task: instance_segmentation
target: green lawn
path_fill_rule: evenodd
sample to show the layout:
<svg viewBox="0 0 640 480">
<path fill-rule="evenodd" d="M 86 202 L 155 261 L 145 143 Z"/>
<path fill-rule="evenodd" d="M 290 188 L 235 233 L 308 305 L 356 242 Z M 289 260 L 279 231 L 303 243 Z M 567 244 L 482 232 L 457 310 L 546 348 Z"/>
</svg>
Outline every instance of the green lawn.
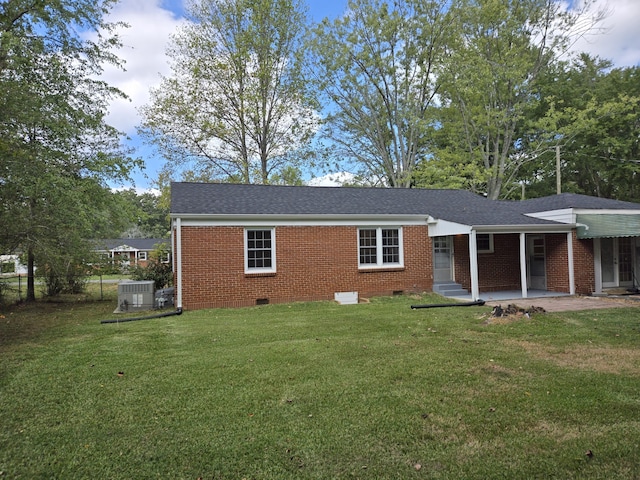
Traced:
<svg viewBox="0 0 640 480">
<path fill-rule="evenodd" d="M 111 318 L 116 301 L 66 304 L 47 303 L 5 311 L 0 319 L 0 478 L 223 479 L 387 478 L 480 479 L 500 478 L 619 479 L 640 478 L 640 307 L 545 315 L 486 325 L 490 307 L 475 307 L 411 310 L 410 304 L 440 301 L 436 296 L 419 298 L 399 297 L 374 299 L 368 304 L 341 306 L 326 302 L 187 312 L 180 316 L 101 326 L 100 320 Z"/>
</svg>

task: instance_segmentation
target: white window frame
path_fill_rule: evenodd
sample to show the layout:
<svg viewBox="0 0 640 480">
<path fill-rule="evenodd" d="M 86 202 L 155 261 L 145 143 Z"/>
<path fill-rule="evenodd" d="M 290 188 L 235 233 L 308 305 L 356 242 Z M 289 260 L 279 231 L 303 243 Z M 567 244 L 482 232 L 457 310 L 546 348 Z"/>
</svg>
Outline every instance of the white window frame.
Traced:
<svg viewBox="0 0 640 480">
<path fill-rule="evenodd" d="M 360 270 L 384 269 L 391 268 L 404 268 L 403 237 L 403 231 L 402 227 L 396 226 L 384 226 L 380 227 L 359 227 L 357 230 L 357 244 L 358 248 L 357 252 L 358 256 L 358 266 Z M 360 264 L 360 258 L 361 247 L 360 244 L 360 232 L 363 230 L 376 230 L 376 263 L 366 264 Z M 382 230 L 397 230 L 398 232 L 399 262 L 390 262 L 384 263 L 383 259 Z"/>
<path fill-rule="evenodd" d="M 254 228 L 245 228 L 244 233 L 244 266 L 245 274 L 276 273 L 276 235 L 274 227 L 256 227 Z M 271 231 L 271 267 L 262 267 L 258 268 L 249 266 L 249 265 L 248 231 Z"/>
<path fill-rule="evenodd" d="M 482 233 L 477 233 L 476 236 L 476 241 L 477 253 L 481 254 L 486 253 L 494 253 L 494 235 L 491 233 L 484 234 Z M 489 248 L 487 249 L 480 249 L 478 245 L 478 237 L 481 235 L 487 235 L 489 240 Z"/>
<path fill-rule="evenodd" d="M 138 251 L 138 259 L 144 261 L 148 260 L 148 256 L 146 251 Z"/>
</svg>

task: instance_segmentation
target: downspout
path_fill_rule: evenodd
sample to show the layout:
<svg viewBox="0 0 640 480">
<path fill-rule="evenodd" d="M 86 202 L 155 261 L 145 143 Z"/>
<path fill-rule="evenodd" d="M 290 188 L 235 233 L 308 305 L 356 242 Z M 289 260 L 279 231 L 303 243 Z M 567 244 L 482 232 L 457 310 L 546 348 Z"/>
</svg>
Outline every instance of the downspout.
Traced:
<svg viewBox="0 0 640 480">
<path fill-rule="evenodd" d="M 103 320 L 99 323 L 104 324 L 114 324 L 130 322 L 142 320 L 161 318 L 166 317 L 180 315 L 182 314 L 182 308 L 178 308 L 173 311 L 156 314 L 148 315 L 149 316 L 132 317 L 120 319 L 115 319 Z"/>
<path fill-rule="evenodd" d="M 178 310 L 182 311 L 182 258 L 181 235 L 181 218 L 177 217 L 175 220 L 175 250 L 176 272 L 176 290 L 177 288 L 176 306 Z"/>
</svg>

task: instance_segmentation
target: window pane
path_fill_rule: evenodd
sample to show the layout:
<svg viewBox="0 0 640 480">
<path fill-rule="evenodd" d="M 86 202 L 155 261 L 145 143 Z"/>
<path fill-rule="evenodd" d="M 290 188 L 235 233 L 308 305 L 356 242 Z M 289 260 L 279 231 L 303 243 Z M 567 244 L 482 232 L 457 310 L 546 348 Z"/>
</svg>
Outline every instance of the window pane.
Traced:
<svg viewBox="0 0 640 480">
<path fill-rule="evenodd" d="M 271 268 L 272 266 L 272 249 L 271 230 L 247 230 L 247 265 L 249 269 L 256 268 L 254 269 Z"/>
<path fill-rule="evenodd" d="M 377 264 L 376 229 L 361 229 L 359 232 L 359 260 L 360 264 Z"/>
<path fill-rule="evenodd" d="M 485 251 L 490 249 L 490 242 L 489 235 L 487 234 L 477 234 L 476 238 L 477 250 L 480 251 Z"/>
<path fill-rule="evenodd" d="M 400 263 L 400 258 L 399 237 L 399 233 L 398 229 L 382 229 L 382 240 L 383 248 L 382 252 L 383 256 L 383 263 Z"/>
</svg>

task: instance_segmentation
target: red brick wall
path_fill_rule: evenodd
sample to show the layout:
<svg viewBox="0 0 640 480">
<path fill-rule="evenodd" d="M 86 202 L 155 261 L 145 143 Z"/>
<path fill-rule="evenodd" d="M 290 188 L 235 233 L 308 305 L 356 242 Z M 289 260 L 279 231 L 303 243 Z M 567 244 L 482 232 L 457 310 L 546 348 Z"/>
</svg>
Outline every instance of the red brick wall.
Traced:
<svg viewBox="0 0 640 480">
<path fill-rule="evenodd" d="M 478 274 L 480 291 L 519 290 L 521 286 L 520 279 L 519 234 L 493 234 L 494 253 L 478 253 Z M 457 282 L 462 284 L 464 289 L 471 290 L 469 248 L 469 235 L 459 235 L 454 238 L 455 277 Z"/>
<path fill-rule="evenodd" d="M 591 295 L 595 290 L 595 275 L 594 252 L 594 244 L 592 239 L 586 239 L 578 240 L 576 236 L 576 231 L 572 231 L 574 263 L 576 294 L 587 295 Z"/>
<path fill-rule="evenodd" d="M 569 293 L 568 257 L 567 238 L 567 234 L 546 234 L 545 239 L 546 273 L 547 291 Z"/>
<path fill-rule="evenodd" d="M 357 291 L 360 297 L 391 294 L 395 292 L 422 292 L 432 290 L 431 242 L 426 226 L 403 226 L 404 256 L 404 268 L 372 271 L 358 270 L 357 226 L 280 226 L 275 229 L 276 247 L 276 274 L 244 274 L 244 227 L 182 227 L 182 304 L 185 309 L 255 305 L 260 300 L 265 299 L 270 303 L 334 299 L 334 292 Z"/>
</svg>

